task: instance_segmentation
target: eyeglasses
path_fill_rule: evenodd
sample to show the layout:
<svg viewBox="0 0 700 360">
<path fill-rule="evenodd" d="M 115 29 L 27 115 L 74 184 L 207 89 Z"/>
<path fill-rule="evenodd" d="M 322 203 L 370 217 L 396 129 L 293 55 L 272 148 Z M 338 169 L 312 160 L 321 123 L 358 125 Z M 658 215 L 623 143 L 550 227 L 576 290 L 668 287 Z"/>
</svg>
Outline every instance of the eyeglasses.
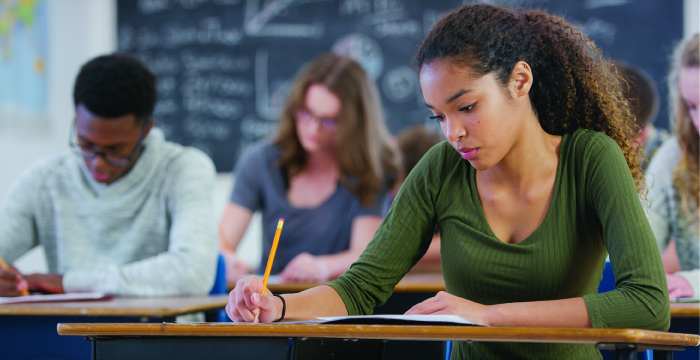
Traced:
<svg viewBox="0 0 700 360">
<path fill-rule="evenodd" d="M 93 160 L 95 157 L 100 156 L 110 165 L 118 167 L 126 167 L 136 158 L 143 147 L 143 143 L 145 131 L 148 125 L 151 120 L 145 121 L 134 149 L 130 154 L 123 154 L 99 151 L 93 147 L 79 144 L 76 140 L 76 134 L 75 125 L 72 126 L 69 141 L 69 146 L 71 150 L 78 155 L 80 155 L 87 160 Z"/>
<path fill-rule="evenodd" d="M 303 123 L 309 123 L 313 121 L 318 122 L 321 127 L 326 130 L 329 131 L 335 130 L 337 127 L 337 119 L 333 118 L 325 117 L 319 117 L 315 115 L 304 109 L 301 109 L 296 112 L 296 120 Z"/>
</svg>

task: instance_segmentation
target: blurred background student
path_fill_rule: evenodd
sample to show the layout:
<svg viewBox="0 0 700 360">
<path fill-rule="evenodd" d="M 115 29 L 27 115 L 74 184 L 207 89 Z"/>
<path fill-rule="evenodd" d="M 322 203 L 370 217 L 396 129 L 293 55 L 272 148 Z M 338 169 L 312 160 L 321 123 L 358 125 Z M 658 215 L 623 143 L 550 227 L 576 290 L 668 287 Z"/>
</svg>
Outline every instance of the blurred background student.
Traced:
<svg viewBox="0 0 700 360">
<path fill-rule="evenodd" d="M 390 144 L 376 87 L 359 64 L 351 59 L 332 54 L 325 54 L 312 61 L 300 74 L 293 85 L 281 115 L 279 130 L 273 141 L 262 141 L 239 160 L 234 171 L 236 177 L 229 205 L 225 210 L 220 223 L 221 239 L 220 249 L 227 262 L 227 280 L 233 281 L 246 272 L 245 262 L 235 256 L 234 252 L 256 210 L 262 210 L 263 246 L 260 274 L 264 269 L 278 221 L 282 217 L 285 222 L 272 270 L 283 281 L 323 281 L 338 277 L 359 257 L 381 222 L 388 194 L 400 175 L 397 152 Z"/>
<path fill-rule="evenodd" d="M 424 125 L 415 125 L 401 131 L 398 136 L 397 141 L 401 156 L 404 173 L 407 178 L 411 171 L 428 151 L 430 148 L 444 140 L 443 135 L 431 129 Z M 436 227 L 431 244 L 425 255 L 421 259 L 414 268 L 422 270 L 440 270 L 440 236 Z M 392 201 L 400 189 L 400 185 L 397 185 L 392 192 Z"/>
<path fill-rule="evenodd" d="M 166 141 L 162 132 L 153 126 L 155 121 L 152 116 L 156 101 L 156 76 L 138 60 L 125 54 L 111 54 L 94 58 L 82 66 L 73 87 L 74 121 L 71 125 L 70 151 L 65 151 L 36 162 L 19 177 L 0 206 L 0 256 L 10 263 L 36 246 L 43 245 L 48 265 L 48 273 L 21 274 L 14 268 L 7 271 L 0 270 L 0 296 L 18 296 L 17 280 L 26 280 L 30 290 L 53 293 L 98 291 L 121 296 L 169 296 L 204 295 L 209 292 L 214 281 L 217 258 L 215 224 L 212 220 L 211 192 L 214 182 L 215 170 L 212 161 L 199 150 Z"/>
<path fill-rule="evenodd" d="M 624 97 L 628 99 L 630 104 L 630 110 L 635 118 L 638 131 L 636 141 L 642 148 L 646 159 L 643 159 L 642 166 L 644 168 L 657 150 L 666 139 L 670 136 L 666 129 L 654 127 L 654 121 L 657 116 L 659 108 L 659 93 L 655 82 L 648 73 L 636 66 L 622 62 L 618 62 L 617 65 L 622 77 L 627 82 L 621 86 Z"/>
<path fill-rule="evenodd" d="M 669 289 L 669 295 L 672 300 L 682 297 L 700 297 L 700 254 L 698 232 L 699 179 L 698 168 L 699 121 L 698 116 L 699 90 L 699 46 L 698 33 L 690 39 L 681 43 L 674 53 L 669 80 L 669 89 L 675 127 L 675 135 L 664 143 L 659 149 L 649 165 L 646 176 L 649 187 L 648 200 L 652 203 L 648 212 L 649 220 L 661 251 Z"/>
</svg>

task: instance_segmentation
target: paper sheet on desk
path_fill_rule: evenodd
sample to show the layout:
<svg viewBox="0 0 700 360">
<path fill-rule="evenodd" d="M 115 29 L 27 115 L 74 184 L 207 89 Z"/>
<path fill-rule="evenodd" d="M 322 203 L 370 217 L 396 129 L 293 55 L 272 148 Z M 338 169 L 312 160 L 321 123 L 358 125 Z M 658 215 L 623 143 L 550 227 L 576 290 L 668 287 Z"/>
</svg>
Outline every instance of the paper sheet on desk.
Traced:
<svg viewBox="0 0 700 360">
<path fill-rule="evenodd" d="M 347 316 L 325 317 L 317 317 L 321 320 L 320 324 L 363 324 L 367 325 L 371 324 L 380 325 L 407 325 L 411 324 L 416 325 L 466 325 L 479 326 L 457 315 L 368 315 L 364 316 Z"/>
<path fill-rule="evenodd" d="M 101 292 L 88 292 L 86 293 L 76 293 L 58 294 L 38 295 L 34 295 L 14 297 L 0 297 L 0 305 L 22 303 L 45 302 L 72 301 L 97 300 L 107 300 L 112 298 Z"/>
<path fill-rule="evenodd" d="M 683 303 L 696 302 L 700 302 L 700 299 L 698 298 L 679 298 L 677 299 L 672 302 L 679 303 Z"/>
</svg>

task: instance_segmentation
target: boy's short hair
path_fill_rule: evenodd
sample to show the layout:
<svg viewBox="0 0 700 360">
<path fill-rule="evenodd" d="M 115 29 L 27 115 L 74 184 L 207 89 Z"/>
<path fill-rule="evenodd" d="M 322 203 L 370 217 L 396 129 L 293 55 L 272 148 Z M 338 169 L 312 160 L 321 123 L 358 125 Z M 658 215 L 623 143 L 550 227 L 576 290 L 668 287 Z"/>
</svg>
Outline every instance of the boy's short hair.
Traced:
<svg viewBox="0 0 700 360">
<path fill-rule="evenodd" d="M 134 114 L 138 123 L 151 118 L 155 105 L 157 96 L 156 89 L 156 76 L 137 59 L 127 54 L 114 53 L 97 57 L 91 60 L 82 66 L 75 82 L 73 95 L 75 106 L 82 104 L 92 113 L 98 116 L 106 118 L 115 118 L 130 114 Z"/>
</svg>

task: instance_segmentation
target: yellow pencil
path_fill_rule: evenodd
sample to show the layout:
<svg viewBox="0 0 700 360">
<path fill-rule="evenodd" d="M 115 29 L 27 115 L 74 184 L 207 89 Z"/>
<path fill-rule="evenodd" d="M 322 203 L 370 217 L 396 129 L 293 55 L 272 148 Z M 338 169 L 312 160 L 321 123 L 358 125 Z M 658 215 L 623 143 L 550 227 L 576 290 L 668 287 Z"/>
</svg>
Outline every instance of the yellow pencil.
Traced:
<svg viewBox="0 0 700 360">
<path fill-rule="evenodd" d="M 7 271 L 9 270 L 9 266 L 5 262 L 0 256 L 0 268 L 1 266 L 3 270 Z M 21 291 L 22 295 L 24 296 L 28 296 L 29 294 L 27 289 L 25 288 L 24 287 Z"/>
<path fill-rule="evenodd" d="M 263 284 L 263 289 L 261 290 L 261 294 L 265 294 L 266 288 L 271 270 L 277 247 L 278 247 L 279 239 L 284 222 L 284 219 L 280 219 L 278 223 L 271 250 L 268 259 L 266 270 L 264 275 Z"/>
<path fill-rule="evenodd" d="M 263 288 L 261 291 L 261 296 L 265 293 L 271 269 L 281 233 L 282 227 L 284 223 L 284 219 L 280 219 L 278 223 L 277 228 L 270 253 L 268 259 L 266 270 L 264 275 L 263 284 Z M 258 315 L 255 315 L 254 321 L 252 322 L 257 323 L 258 321 Z"/>
</svg>

